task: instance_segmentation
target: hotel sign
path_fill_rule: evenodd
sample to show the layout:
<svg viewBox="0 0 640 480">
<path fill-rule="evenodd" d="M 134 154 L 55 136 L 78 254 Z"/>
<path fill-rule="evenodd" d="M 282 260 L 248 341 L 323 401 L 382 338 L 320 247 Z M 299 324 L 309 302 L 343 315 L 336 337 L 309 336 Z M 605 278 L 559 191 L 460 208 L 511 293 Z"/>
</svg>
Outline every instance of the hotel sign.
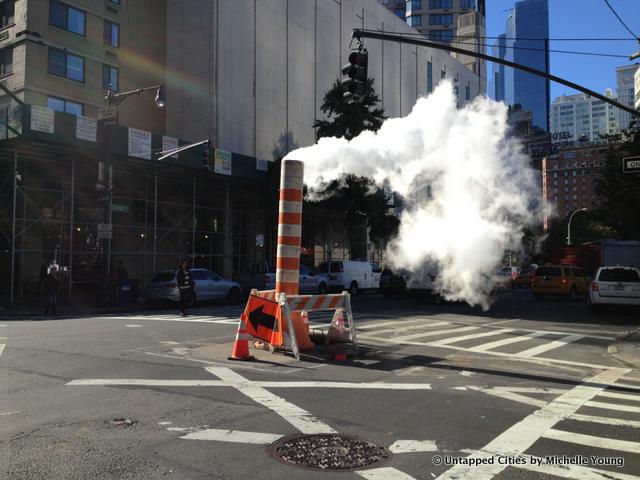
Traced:
<svg viewBox="0 0 640 480">
<path fill-rule="evenodd" d="M 633 157 L 627 157 L 623 158 L 623 173 L 633 173 L 640 174 L 640 156 Z"/>
</svg>

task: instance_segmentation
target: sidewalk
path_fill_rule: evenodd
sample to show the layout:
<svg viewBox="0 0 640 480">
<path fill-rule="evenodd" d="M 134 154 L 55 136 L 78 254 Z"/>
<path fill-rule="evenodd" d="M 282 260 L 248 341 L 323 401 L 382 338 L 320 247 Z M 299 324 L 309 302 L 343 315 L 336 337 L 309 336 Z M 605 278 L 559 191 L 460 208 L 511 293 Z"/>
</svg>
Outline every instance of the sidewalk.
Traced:
<svg viewBox="0 0 640 480">
<path fill-rule="evenodd" d="M 640 328 L 633 332 L 609 346 L 608 351 L 613 357 L 634 368 L 640 368 Z"/>
</svg>

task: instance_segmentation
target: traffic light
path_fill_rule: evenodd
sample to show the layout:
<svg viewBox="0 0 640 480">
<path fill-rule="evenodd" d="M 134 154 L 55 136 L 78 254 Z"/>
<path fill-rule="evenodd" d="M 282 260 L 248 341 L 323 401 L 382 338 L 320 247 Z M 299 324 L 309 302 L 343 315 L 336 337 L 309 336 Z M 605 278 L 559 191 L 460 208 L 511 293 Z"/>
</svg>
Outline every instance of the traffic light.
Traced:
<svg viewBox="0 0 640 480">
<path fill-rule="evenodd" d="M 210 140 L 203 144 L 204 148 L 202 154 L 202 161 L 203 167 L 206 171 L 210 172 L 213 171 L 212 161 L 211 156 L 211 144 Z"/>
<path fill-rule="evenodd" d="M 349 63 L 342 67 L 342 72 L 343 76 L 342 83 L 345 88 L 344 97 L 348 99 L 356 99 L 365 95 L 366 91 L 366 87 L 368 63 L 368 55 L 366 50 L 362 50 L 352 51 L 349 56 Z"/>
</svg>

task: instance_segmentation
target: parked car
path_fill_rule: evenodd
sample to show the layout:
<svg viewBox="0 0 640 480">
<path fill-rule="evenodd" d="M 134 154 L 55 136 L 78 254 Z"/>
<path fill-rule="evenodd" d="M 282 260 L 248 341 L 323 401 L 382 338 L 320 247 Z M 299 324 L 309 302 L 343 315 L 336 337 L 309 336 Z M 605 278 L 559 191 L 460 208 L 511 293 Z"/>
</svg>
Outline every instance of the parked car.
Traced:
<svg viewBox="0 0 640 480">
<path fill-rule="evenodd" d="M 230 304 L 238 303 L 241 299 L 241 287 L 237 282 L 225 279 L 216 273 L 205 269 L 197 268 L 190 269 L 195 286 L 195 297 L 194 301 L 217 300 L 225 300 Z M 159 302 L 164 301 L 179 302 L 179 294 L 176 277 L 177 269 L 172 269 L 159 272 L 153 278 L 143 293 L 143 297 L 150 302 Z"/>
<path fill-rule="evenodd" d="M 316 294 L 314 293 L 324 294 L 328 292 L 328 279 L 323 275 L 321 275 L 306 265 L 300 265 L 299 272 L 299 292 L 308 294 L 311 293 Z M 275 288 L 275 273 L 270 272 L 265 274 L 265 289 L 267 290 Z"/>
<path fill-rule="evenodd" d="M 606 266 L 598 269 L 591 284 L 587 297 L 587 306 L 592 311 L 596 311 L 603 305 L 629 305 L 640 306 L 640 270 L 634 267 L 620 266 Z"/>
<path fill-rule="evenodd" d="M 333 290 L 347 290 L 353 295 L 357 295 L 362 290 L 378 290 L 380 287 L 381 270 L 377 264 L 364 261 L 333 261 L 320 263 L 319 271 L 327 276 L 329 284 L 329 288 Z"/>
<path fill-rule="evenodd" d="M 400 272 L 394 272 L 386 267 L 381 273 L 380 280 L 380 292 L 387 298 L 391 298 L 392 296 L 405 295 L 407 294 L 407 288 L 405 276 Z"/>
<path fill-rule="evenodd" d="M 546 295 L 556 295 L 568 297 L 574 300 L 580 295 L 586 295 L 589 287 L 590 279 L 583 269 L 579 267 L 562 265 L 544 265 L 537 269 L 532 281 L 532 291 L 535 299 L 541 299 Z"/>
<path fill-rule="evenodd" d="M 521 287 L 531 287 L 531 285 L 536 269 L 532 267 L 528 267 L 521 270 L 517 275 L 514 280 L 515 286 L 520 288 Z"/>
</svg>

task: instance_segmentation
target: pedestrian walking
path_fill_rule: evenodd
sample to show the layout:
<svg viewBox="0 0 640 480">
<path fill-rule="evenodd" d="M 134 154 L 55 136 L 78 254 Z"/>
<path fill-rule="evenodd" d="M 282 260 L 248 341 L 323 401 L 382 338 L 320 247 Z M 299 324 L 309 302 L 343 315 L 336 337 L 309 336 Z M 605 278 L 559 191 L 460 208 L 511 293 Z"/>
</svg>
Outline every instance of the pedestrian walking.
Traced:
<svg viewBox="0 0 640 480">
<path fill-rule="evenodd" d="M 45 287 L 48 297 L 48 303 L 44 311 L 44 316 L 47 316 L 50 308 L 52 316 L 56 316 L 57 295 L 59 283 L 59 275 L 58 264 L 53 263 L 48 267 L 46 276 L 44 280 Z"/>
<path fill-rule="evenodd" d="M 190 271 L 187 266 L 187 260 L 184 259 L 180 262 L 177 274 L 177 281 L 180 297 L 180 314 L 183 316 L 187 316 L 186 308 L 191 304 L 191 305 L 195 303 L 195 294 L 194 296 L 195 285 Z"/>
</svg>

